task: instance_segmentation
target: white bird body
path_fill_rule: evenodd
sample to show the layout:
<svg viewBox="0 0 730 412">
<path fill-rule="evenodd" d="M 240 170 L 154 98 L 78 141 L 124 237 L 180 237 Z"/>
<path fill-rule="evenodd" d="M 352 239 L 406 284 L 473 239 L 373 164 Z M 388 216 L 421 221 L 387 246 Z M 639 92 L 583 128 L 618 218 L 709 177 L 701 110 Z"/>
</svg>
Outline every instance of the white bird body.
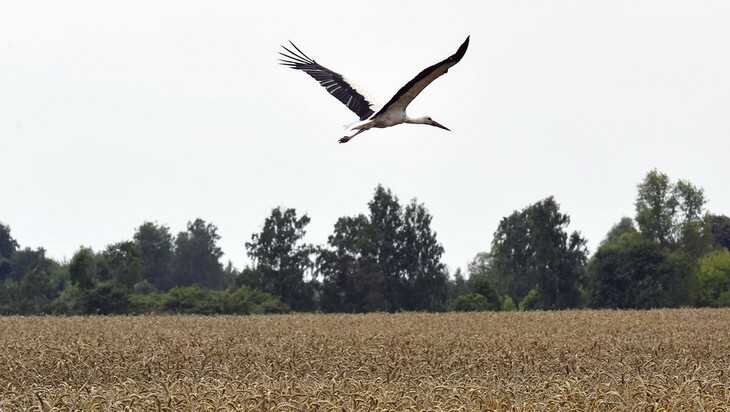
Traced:
<svg viewBox="0 0 730 412">
<path fill-rule="evenodd" d="M 326 90 L 359 116 L 360 120 L 351 126 L 350 130 L 358 130 L 353 135 L 340 138 L 338 143 L 345 143 L 361 133 L 372 128 L 385 128 L 405 123 L 416 124 L 424 124 L 441 128 L 446 130 L 450 130 L 427 116 L 412 118 L 407 115 L 406 108 L 421 91 L 437 78 L 444 74 L 464 56 L 469 43 L 469 36 L 455 53 L 444 60 L 426 68 L 399 90 L 383 107 L 376 111 L 372 109 L 372 103 L 353 87 L 351 82 L 346 81 L 343 76 L 320 65 L 307 56 L 292 43 L 290 43 L 297 52 L 282 46 L 289 54 L 279 52 L 287 60 L 281 59 L 281 64 L 295 69 L 304 71 L 320 83 Z"/>
<path fill-rule="evenodd" d="M 376 115 L 373 120 L 377 127 L 389 127 L 404 123 L 406 122 L 407 118 L 405 111 L 399 110 L 390 110 L 386 112 L 379 116 Z"/>
</svg>

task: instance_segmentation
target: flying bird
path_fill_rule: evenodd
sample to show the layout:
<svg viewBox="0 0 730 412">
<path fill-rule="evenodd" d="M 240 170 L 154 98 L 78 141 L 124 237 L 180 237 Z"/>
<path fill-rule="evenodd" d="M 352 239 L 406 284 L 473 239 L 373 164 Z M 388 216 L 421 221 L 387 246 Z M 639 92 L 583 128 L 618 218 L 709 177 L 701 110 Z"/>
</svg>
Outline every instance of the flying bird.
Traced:
<svg viewBox="0 0 730 412">
<path fill-rule="evenodd" d="M 382 107 L 374 109 L 373 103 L 370 101 L 340 74 L 321 65 L 301 51 L 293 42 L 289 42 L 294 50 L 281 46 L 286 52 L 279 52 L 284 58 L 279 60 L 281 64 L 297 70 L 301 70 L 308 74 L 320 83 L 325 89 L 359 117 L 359 122 L 355 123 L 350 129 L 354 134 L 340 138 L 338 143 L 346 143 L 359 134 L 372 128 L 382 128 L 389 127 L 404 123 L 429 125 L 447 130 L 449 129 L 435 121 L 430 116 L 410 117 L 406 112 L 407 106 L 415 99 L 420 92 L 436 79 L 446 73 L 449 69 L 460 61 L 466 52 L 469 42 L 468 36 L 455 53 L 447 58 L 423 70 L 405 85 L 399 89 L 393 97 Z"/>
</svg>

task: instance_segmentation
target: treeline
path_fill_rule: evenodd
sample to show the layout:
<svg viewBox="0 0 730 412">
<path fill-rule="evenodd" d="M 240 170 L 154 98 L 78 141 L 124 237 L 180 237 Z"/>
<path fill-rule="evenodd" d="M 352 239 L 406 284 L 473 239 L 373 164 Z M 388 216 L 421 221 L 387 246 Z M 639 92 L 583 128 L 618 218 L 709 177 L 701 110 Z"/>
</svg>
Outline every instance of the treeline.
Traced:
<svg viewBox="0 0 730 412">
<path fill-rule="evenodd" d="M 173 236 L 167 226 L 147 221 L 137 228 L 131 239 L 112 244 L 99 252 L 82 246 L 67 263 L 48 258 L 44 249 L 20 248 L 7 225 L 0 224 L 0 314 L 81 314 L 162 313 L 243 314 L 300 311 L 321 312 L 519 310 L 579 308 L 643 308 L 693 306 L 730 306 L 730 217 L 706 212 L 704 191 L 687 181 L 672 182 L 667 175 L 653 169 L 638 186 L 635 217 L 622 217 L 590 257 L 584 239 L 578 231 L 568 232 L 569 220 L 553 197 L 545 198 L 500 220 L 489 250 L 477 254 L 464 275 L 460 269 L 451 275 L 441 260 L 444 250 L 431 226 L 432 215 L 415 199 L 403 205 L 391 191 L 378 185 L 364 215 L 339 217 L 325 245 L 313 245 L 304 241 L 310 217 L 298 215 L 295 209 L 276 208 L 243 246 L 252 264 L 239 270 L 229 263 L 224 267 L 216 226 L 199 218 L 187 224 L 187 229 Z"/>
<path fill-rule="evenodd" d="M 558 309 L 582 307 L 601 308 L 650 308 L 692 306 L 730 306 L 730 217 L 708 213 L 704 191 L 684 179 L 673 183 L 666 174 L 653 169 L 637 187 L 634 218 L 624 217 L 610 229 L 594 254 L 589 257 L 585 239 L 576 231 L 568 233 L 569 216 L 560 212 L 558 205 L 552 197 L 542 200 L 502 219 L 494 235 L 490 251 L 479 254 L 468 267 L 472 292 L 456 299 L 453 307 L 503 309 Z"/>
</svg>

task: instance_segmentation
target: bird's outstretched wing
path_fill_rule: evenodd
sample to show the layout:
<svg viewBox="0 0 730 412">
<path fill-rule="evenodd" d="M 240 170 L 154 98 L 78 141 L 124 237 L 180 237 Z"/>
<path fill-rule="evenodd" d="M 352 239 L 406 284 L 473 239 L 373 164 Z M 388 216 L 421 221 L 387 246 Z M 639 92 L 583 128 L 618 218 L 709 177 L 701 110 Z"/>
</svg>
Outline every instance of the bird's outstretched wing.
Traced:
<svg viewBox="0 0 730 412">
<path fill-rule="evenodd" d="M 304 71 L 316 80 L 332 95 L 344 104 L 362 120 L 369 118 L 374 112 L 371 108 L 372 104 L 339 74 L 322 66 L 306 55 L 296 46 L 290 41 L 291 46 L 297 51 L 295 52 L 284 46 L 281 47 L 287 52 L 278 52 L 286 59 L 280 59 L 280 64 L 299 70 Z"/>
<path fill-rule="evenodd" d="M 437 78 L 446 73 L 448 69 L 458 63 L 464 55 L 467 49 L 469 42 L 469 35 L 466 39 L 454 54 L 442 61 L 427 68 L 422 71 L 398 91 L 378 112 L 376 116 L 386 112 L 390 109 L 398 109 L 404 111 L 409 104 L 414 100 L 421 91 Z"/>
</svg>

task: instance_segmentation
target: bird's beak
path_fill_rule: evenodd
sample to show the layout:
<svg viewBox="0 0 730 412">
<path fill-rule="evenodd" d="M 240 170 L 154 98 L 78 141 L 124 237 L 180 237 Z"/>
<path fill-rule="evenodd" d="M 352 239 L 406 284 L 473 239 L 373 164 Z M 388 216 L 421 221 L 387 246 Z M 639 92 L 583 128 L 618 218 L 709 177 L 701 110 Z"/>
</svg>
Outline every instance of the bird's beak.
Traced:
<svg viewBox="0 0 730 412">
<path fill-rule="evenodd" d="M 450 131 L 448 128 L 435 121 L 432 121 L 431 125 L 445 130 Z"/>
</svg>

